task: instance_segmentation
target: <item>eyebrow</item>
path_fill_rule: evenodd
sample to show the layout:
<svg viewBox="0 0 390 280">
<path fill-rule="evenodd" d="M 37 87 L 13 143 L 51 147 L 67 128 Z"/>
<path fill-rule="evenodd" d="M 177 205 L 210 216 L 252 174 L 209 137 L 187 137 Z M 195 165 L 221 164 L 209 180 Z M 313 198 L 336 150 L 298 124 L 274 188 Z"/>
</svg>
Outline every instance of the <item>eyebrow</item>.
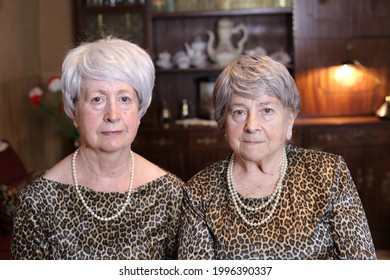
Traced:
<svg viewBox="0 0 390 280">
<path fill-rule="evenodd" d="M 256 107 L 261 107 L 269 105 L 276 104 L 275 102 L 267 101 L 263 102 L 260 102 L 256 104 Z M 229 105 L 231 106 L 229 107 L 239 106 L 246 107 L 246 104 L 244 103 L 233 103 Z"/>
<path fill-rule="evenodd" d="M 97 89 L 99 90 L 86 91 L 89 93 L 95 92 L 100 94 L 107 95 L 108 93 L 109 92 L 103 89 Z M 130 89 L 121 89 L 116 92 L 117 93 L 121 94 L 124 93 L 131 93 L 135 94 L 135 91 Z"/>
</svg>

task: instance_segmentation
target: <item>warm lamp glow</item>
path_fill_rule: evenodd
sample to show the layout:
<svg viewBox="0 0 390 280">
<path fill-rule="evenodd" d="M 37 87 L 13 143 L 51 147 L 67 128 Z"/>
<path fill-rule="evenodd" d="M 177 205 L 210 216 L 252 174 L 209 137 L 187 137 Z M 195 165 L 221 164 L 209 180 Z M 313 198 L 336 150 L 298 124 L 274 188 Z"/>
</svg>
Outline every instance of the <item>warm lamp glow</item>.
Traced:
<svg viewBox="0 0 390 280">
<path fill-rule="evenodd" d="M 372 74 L 368 68 L 364 67 L 361 63 L 356 60 L 352 61 L 352 62 L 320 69 L 314 72 L 318 83 L 319 88 L 326 94 L 337 94 L 366 93 L 373 92 L 381 83 L 378 77 Z"/>
<path fill-rule="evenodd" d="M 358 81 L 362 79 L 362 72 L 357 69 L 356 68 L 356 67 L 350 65 L 344 64 L 344 65 L 337 67 L 334 72 L 333 78 L 335 83 L 342 87 L 352 87 L 358 84 Z"/>
</svg>

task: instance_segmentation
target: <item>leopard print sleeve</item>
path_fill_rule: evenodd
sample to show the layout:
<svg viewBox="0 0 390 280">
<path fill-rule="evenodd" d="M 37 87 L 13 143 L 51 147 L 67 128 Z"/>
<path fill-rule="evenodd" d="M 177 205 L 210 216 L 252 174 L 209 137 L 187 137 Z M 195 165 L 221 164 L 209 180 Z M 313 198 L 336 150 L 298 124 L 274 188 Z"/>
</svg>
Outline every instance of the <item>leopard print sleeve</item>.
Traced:
<svg viewBox="0 0 390 280">
<path fill-rule="evenodd" d="M 170 215 L 170 219 L 169 221 L 170 227 L 167 229 L 169 237 L 167 239 L 167 246 L 166 252 L 165 259 L 177 259 L 177 247 L 178 249 L 177 240 L 177 236 L 179 228 L 182 208 L 183 194 L 183 188 L 184 182 L 173 174 L 169 173 L 169 180 L 167 180 L 166 185 L 171 189 L 168 195 L 170 201 L 167 206 L 169 209 Z"/>
<path fill-rule="evenodd" d="M 335 184 L 333 188 L 333 217 L 332 221 L 333 237 L 335 243 L 334 250 L 335 258 L 340 259 L 376 259 L 376 255 L 374 246 L 367 219 L 358 193 L 348 168 L 343 158 L 339 156 L 338 165 L 335 169 Z"/>
<path fill-rule="evenodd" d="M 227 164 L 227 160 L 222 160 L 211 165 L 200 172 L 188 181 L 185 185 L 182 216 L 179 232 L 179 249 L 178 253 L 179 259 L 189 259 L 193 260 L 206 259 L 216 259 L 215 246 L 215 238 L 213 230 L 210 224 L 214 221 L 210 220 L 209 214 L 213 213 L 215 204 L 214 198 L 220 193 L 221 187 L 224 183 L 223 175 L 226 171 Z"/>
<path fill-rule="evenodd" d="M 193 260 L 206 259 L 213 259 L 213 248 L 214 248 L 212 235 L 210 233 L 206 222 L 204 213 L 198 208 L 193 205 L 187 193 L 184 198 L 183 205 L 183 209 L 180 229 L 179 234 L 179 244 L 178 259 L 189 259 Z"/>
<path fill-rule="evenodd" d="M 35 189 L 38 183 L 36 182 L 40 179 L 37 179 L 25 187 L 20 194 L 18 198 L 19 200 L 14 222 L 14 227 L 11 250 L 12 250 L 12 259 L 33 259 L 37 260 L 41 259 L 45 259 L 49 256 L 48 247 L 48 243 L 45 239 L 44 230 L 42 226 L 44 222 L 44 214 L 43 204 L 37 201 L 37 197 L 33 195 Z"/>
</svg>

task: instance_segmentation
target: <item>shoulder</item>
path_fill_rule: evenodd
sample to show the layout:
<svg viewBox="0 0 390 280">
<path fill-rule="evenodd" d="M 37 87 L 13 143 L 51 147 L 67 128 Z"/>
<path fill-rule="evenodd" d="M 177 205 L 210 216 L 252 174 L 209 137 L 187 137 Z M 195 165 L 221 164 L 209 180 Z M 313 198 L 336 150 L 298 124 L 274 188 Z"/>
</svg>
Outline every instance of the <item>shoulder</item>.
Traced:
<svg viewBox="0 0 390 280">
<path fill-rule="evenodd" d="M 187 183 L 187 185 L 195 185 L 200 184 L 204 185 L 208 184 L 215 185 L 226 172 L 230 155 L 229 156 L 212 164 L 200 171 L 191 178 Z"/>
<path fill-rule="evenodd" d="M 165 185 L 169 185 L 174 184 L 172 185 L 180 186 L 184 185 L 184 181 L 178 177 L 174 174 L 168 171 L 165 171 L 165 175 L 159 178 L 160 181 Z"/>
<path fill-rule="evenodd" d="M 71 163 L 71 155 L 69 155 L 57 163 L 43 174 L 42 177 L 51 181 L 59 182 L 65 184 L 69 184 L 69 185 L 73 184 L 72 176 Z"/>
<path fill-rule="evenodd" d="M 287 146 L 288 168 L 288 172 L 289 180 L 294 183 L 295 186 L 300 186 L 303 188 L 310 186 L 315 189 L 319 188 L 322 192 L 325 189 L 336 191 L 333 188 L 340 185 L 340 183 L 344 184 L 352 180 L 350 172 L 345 161 L 342 156 L 326 152 L 301 148 L 290 145 Z"/>
<path fill-rule="evenodd" d="M 47 205 L 47 201 L 58 196 L 58 187 L 60 183 L 53 181 L 47 179 L 40 175 L 33 180 L 22 189 L 18 197 L 19 202 L 26 201 L 24 202 L 34 204 L 43 206 Z"/>
<path fill-rule="evenodd" d="M 155 181 L 156 183 L 156 193 L 161 194 L 165 194 L 169 197 L 174 200 L 180 201 L 181 202 L 183 196 L 184 186 L 184 182 L 179 178 L 175 175 L 169 172 L 166 172 L 165 176 L 160 177 Z"/>
<path fill-rule="evenodd" d="M 324 168 L 335 167 L 340 165 L 340 163 L 344 163 L 344 159 L 339 155 L 334 154 L 317 150 L 309 149 L 302 148 L 291 145 L 287 145 L 287 156 L 289 161 L 289 165 L 303 165 L 309 169 L 319 169 Z"/>
</svg>

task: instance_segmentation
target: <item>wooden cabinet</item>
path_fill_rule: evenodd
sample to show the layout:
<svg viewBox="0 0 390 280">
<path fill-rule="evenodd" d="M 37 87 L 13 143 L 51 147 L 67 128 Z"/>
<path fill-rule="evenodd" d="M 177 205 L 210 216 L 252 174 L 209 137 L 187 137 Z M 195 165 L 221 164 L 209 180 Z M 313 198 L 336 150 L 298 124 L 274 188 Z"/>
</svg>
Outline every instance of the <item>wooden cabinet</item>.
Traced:
<svg viewBox="0 0 390 280">
<path fill-rule="evenodd" d="M 149 160 L 167 170 L 175 174 L 184 180 L 188 180 L 199 171 L 218 160 L 222 159 L 229 153 L 230 149 L 225 140 L 223 131 L 216 128 L 194 127 L 186 128 L 178 126 L 173 126 L 165 129 L 145 128 L 140 130 L 133 144 L 133 149 L 140 154 Z"/>
<path fill-rule="evenodd" d="M 299 119 L 296 124 L 301 134 L 302 146 L 308 148 L 321 150 L 341 155 L 345 160 L 350 170 L 366 212 L 375 245 L 379 249 L 385 248 L 390 249 L 390 243 L 388 236 L 390 233 L 390 173 L 390 122 L 379 120 L 373 117 L 360 117 L 356 118 L 329 118 L 307 119 Z"/>
<path fill-rule="evenodd" d="M 75 30 L 75 42 L 89 41 L 111 35 L 123 38 L 138 44 L 146 49 L 150 47 L 151 42 L 150 31 L 150 15 L 148 1 L 141 0 L 133 1 L 105 1 L 83 0 L 74 0 Z"/>
<path fill-rule="evenodd" d="M 149 0 L 115 1 L 74 0 L 76 41 L 91 40 L 110 34 L 133 41 L 148 50 L 155 62 L 159 53 L 167 52 L 173 56 L 179 51 L 185 51 L 185 43 L 191 43 L 196 37 L 200 37 L 204 42 L 208 40 L 207 30 L 215 31 L 215 25 L 219 19 L 228 18 L 232 20 L 235 26 L 241 23 L 245 25 L 248 31 L 248 39 L 244 46 L 244 50 L 252 50 L 260 46 L 269 54 L 282 50 L 286 52 L 293 58 L 293 43 L 292 12 L 291 1 L 280 1 L 291 5 L 281 7 L 278 2 L 246 3 L 238 0 L 222 2 L 218 1 L 155 1 Z M 208 60 L 209 64 L 205 67 L 199 68 L 191 67 L 187 69 L 180 69 L 175 66 L 171 69 L 161 69 L 156 66 L 156 82 L 151 106 L 143 121 L 145 125 L 158 126 L 162 109 L 162 104 L 166 103 L 171 112 L 173 120 L 180 118 L 180 106 L 185 98 L 188 102 L 190 111 L 189 117 L 199 117 L 197 80 L 206 78 L 215 79 L 222 69 Z M 232 39 L 235 45 L 241 35 L 235 34 Z M 293 72 L 293 62 L 288 65 L 289 69 Z"/>
<path fill-rule="evenodd" d="M 353 8 L 348 10 L 351 15 L 351 32 L 352 36 L 357 36 L 361 37 L 368 36 L 370 37 L 375 36 L 390 36 L 390 28 L 389 19 L 388 15 L 390 10 L 390 2 L 383 0 L 350 0 L 350 4 Z"/>
<path fill-rule="evenodd" d="M 295 3 L 294 16 L 295 30 L 294 34 L 295 64 L 295 76 L 298 88 L 301 94 L 302 102 L 301 114 L 308 116 L 351 116 L 372 115 L 379 107 L 388 93 L 390 74 L 389 66 L 390 60 L 389 48 L 390 38 L 390 19 L 387 15 L 390 11 L 390 1 L 362 0 L 297 0 Z M 354 68 L 361 77 L 353 81 L 346 77 L 338 80 L 336 74 L 338 74 L 341 66 L 346 61 L 357 62 Z"/>
<path fill-rule="evenodd" d="M 177 175 L 182 178 L 186 178 L 186 174 L 187 170 L 186 165 L 187 165 L 186 156 L 187 147 L 186 142 L 186 135 L 178 130 L 172 130 L 151 129 L 147 130 L 140 130 L 135 140 L 134 140 L 132 148 L 137 152 L 152 162 Z"/>
<path fill-rule="evenodd" d="M 299 39 L 308 38 L 345 38 L 365 36 L 390 36 L 390 28 L 388 16 L 388 12 L 390 9 L 390 1 L 366 0 L 295 0 L 295 11 L 294 9 L 296 26 L 294 36 Z"/>
<path fill-rule="evenodd" d="M 191 43 L 196 37 L 200 37 L 205 43 L 209 39 L 205 31 L 210 30 L 215 33 L 215 25 L 220 18 L 229 18 L 233 21 L 235 26 L 242 23 L 248 28 L 248 40 L 245 44 L 245 50 L 262 47 L 270 54 L 282 49 L 293 57 L 292 20 L 292 8 L 261 8 L 259 3 L 256 8 L 249 9 L 205 10 L 188 11 L 156 12 L 152 14 L 152 24 L 153 52 L 155 56 L 160 53 L 165 51 L 173 55 L 179 51 L 185 51 L 185 43 Z M 155 95 L 154 101 L 160 115 L 162 101 L 166 101 L 172 113 L 173 119 L 178 119 L 180 115 L 180 105 L 183 99 L 187 99 L 190 106 L 190 117 L 199 117 L 197 82 L 198 79 L 206 78 L 215 79 L 221 71 L 223 67 L 217 67 L 210 61 L 206 68 L 197 68 L 179 69 L 175 66 L 171 69 L 166 70 L 157 68 Z M 293 63 L 289 67 L 293 72 Z"/>
<path fill-rule="evenodd" d="M 188 163 L 187 167 L 188 173 L 186 174 L 188 178 L 194 175 L 199 171 L 210 165 L 218 160 L 225 158 L 231 150 L 225 139 L 224 135 L 224 131 L 214 128 L 216 129 L 188 131 Z"/>
<path fill-rule="evenodd" d="M 294 15 L 295 21 L 295 30 L 294 37 L 302 39 L 305 38 L 336 38 L 349 36 L 351 28 L 350 7 L 350 0 L 296 0 L 295 3 Z"/>
<path fill-rule="evenodd" d="M 295 79 L 301 96 L 302 104 L 302 114 L 308 116 L 351 116 L 372 115 L 380 106 L 384 102 L 384 98 L 388 93 L 390 77 L 390 69 L 386 65 L 390 65 L 390 37 L 372 37 L 370 38 L 355 38 L 348 41 L 339 39 L 335 40 L 326 39 L 322 40 L 295 40 L 295 47 L 298 50 L 295 55 Z M 342 61 L 356 60 L 364 66 L 356 68 L 361 77 L 355 84 L 347 85 L 340 85 L 335 82 L 335 75 L 336 71 L 340 70 Z M 352 46 L 351 50 L 347 53 L 347 45 Z"/>
</svg>

